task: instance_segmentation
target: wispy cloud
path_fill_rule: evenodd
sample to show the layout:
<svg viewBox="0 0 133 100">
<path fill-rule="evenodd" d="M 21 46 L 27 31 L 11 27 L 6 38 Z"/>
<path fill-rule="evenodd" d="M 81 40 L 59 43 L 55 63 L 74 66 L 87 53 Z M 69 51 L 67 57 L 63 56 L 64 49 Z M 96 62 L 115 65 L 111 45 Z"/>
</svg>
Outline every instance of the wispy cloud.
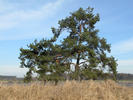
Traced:
<svg viewBox="0 0 133 100">
<path fill-rule="evenodd" d="M 125 41 L 120 42 L 113 45 L 112 46 L 112 54 L 120 54 L 118 55 L 123 54 L 125 54 L 131 52 L 133 52 L 133 38 L 129 39 Z"/>
<path fill-rule="evenodd" d="M 0 75 L 8 75 L 20 77 L 24 77 L 24 76 L 28 70 L 29 69 L 23 68 L 18 67 L 20 66 L 12 65 L 3 65 L 1 66 L 0 67 Z"/>
<path fill-rule="evenodd" d="M 0 0 L 0 14 L 13 10 L 15 7 L 10 5 L 9 3 L 5 2 L 5 0 Z"/>
<path fill-rule="evenodd" d="M 133 59 L 130 59 L 126 60 L 119 60 L 118 62 L 120 67 L 121 66 L 132 66 L 133 68 Z"/>
<path fill-rule="evenodd" d="M 133 57 L 129 58 L 131 57 L 128 57 L 133 55 L 133 38 L 130 38 L 130 39 L 116 43 L 117 44 L 112 45 L 112 53 L 118 60 L 117 64 L 118 62 L 118 72 L 123 73 L 133 73 L 133 69 L 132 71 L 133 67 Z"/>
<path fill-rule="evenodd" d="M 63 0 L 58 0 L 55 2 L 50 2 L 46 4 L 45 4 L 39 8 L 35 9 L 31 9 L 31 8 L 26 10 L 22 10 L 21 8 L 21 10 L 16 7 L 11 7 L 14 6 L 9 4 L 8 5 L 7 7 L 7 2 L 5 5 L 4 2 L 0 1 L 0 5 L 4 5 L 1 7 L 0 6 L 0 10 L 2 13 L 0 14 L 0 30 L 12 28 L 16 26 L 17 26 L 23 22 L 25 22 L 31 20 L 37 20 L 46 18 L 52 15 L 53 13 L 54 15 L 61 4 L 62 4 Z M 11 10 L 10 12 L 6 10 L 10 9 L 9 10 L 12 8 L 12 12 Z M 3 8 L 4 12 L 3 13 L 2 10 Z M 6 7 L 8 8 L 5 8 Z"/>
<path fill-rule="evenodd" d="M 125 73 L 133 73 L 133 69 L 132 71 L 133 67 L 133 59 L 128 59 L 126 60 L 120 60 L 116 63 L 118 63 L 118 72 Z"/>
</svg>

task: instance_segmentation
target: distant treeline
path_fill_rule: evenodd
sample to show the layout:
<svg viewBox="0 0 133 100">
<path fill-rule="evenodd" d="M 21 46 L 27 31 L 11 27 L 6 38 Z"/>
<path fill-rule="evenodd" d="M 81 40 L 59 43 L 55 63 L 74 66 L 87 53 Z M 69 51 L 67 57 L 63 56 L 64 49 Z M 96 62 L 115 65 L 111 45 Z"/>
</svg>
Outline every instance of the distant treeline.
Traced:
<svg viewBox="0 0 133 100">
<path fill-rule="evenodd" d="M 122 73 L 118 73 L 117 76 L 117 80 L 133 80 L 133 74 Z M 0 74 L 0 80 L 23 80 L 23 78 L 18 78 L 15 76 L 1 76 Z"/>
<path fill-rule="evenodd" d="M 120 73 L 118 73 L 117 76 L 117 80 L 133 80 L 133 74 Z"/>
<path fill-rule="evenodd" d="M 0 75 L 0 80 L 23 80 L 23 78 L 18 78 L 15 76 L 8 76 Z"/>
<path fill-rule="evenodd" d="M 0 76 L 0 80 L 15 80 L 16 78 L 16 76 Z"/>
</svg>

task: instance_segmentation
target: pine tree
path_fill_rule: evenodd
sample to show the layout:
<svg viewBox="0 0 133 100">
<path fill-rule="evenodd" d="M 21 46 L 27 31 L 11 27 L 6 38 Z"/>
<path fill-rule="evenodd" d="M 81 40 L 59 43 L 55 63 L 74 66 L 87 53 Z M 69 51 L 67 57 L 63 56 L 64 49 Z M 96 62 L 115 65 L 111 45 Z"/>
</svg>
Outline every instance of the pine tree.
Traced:
<svg viewBox="0 0 133 100">
<path fill-rule="evenodd" d="M 95 29 L 95 24 L 100 20 L 99 15 L 100 14 L 94 14 L 93 12 L 93 8 L 90 8 L 90 7 L 85 10 L 84 10 L 81 8 L 75 12 L 73 13 L 68 17 L 59 21 L 59 26 L 58 30 L 63 30 L 59 33 L 62 34 L 63 32 L 67 32 L 68 33 L 67 37 L 63 39 L 61 46 L 63 54 L 63 58 L 68 60 L 71 65 L 72 63 L 75 68 L 75 70 L 73 74 L 76 77 L 74 78 L 80 80 L 80 76 L 86 76 L 87 78 L 88 79 L 93 78 L 95 79 L 100 75 L 104 74 L 105 71 L 113 73 L 115 80 L 116 74 L 116 68 L 117 64 L 115 59 L 113 58 L 115 57 L 107 57 L 106 53 L 110 53 L 110 44 L 107 44 L 106 39 L 104 38 L 100 38 L 98 35 L 99 30 Z"/>
<path fill-rule="evenodd" d="M 25 82 L 28 82 L 33 78 L 31 77 L 33 73 L 37 73 L 38 74 L 38 78 L 39 80 L 43 80 L 44 82 L 48 80 L 52 80 L 56 82 L 59 80 L 64 80 L 64 79 L 63 75 L 66 70 L 66 65 L 62 65 L 64 64 L 58 62 L 59 58 L 60 50 L 61 50 L 59 46 L 55 44 L 54 46 L 54 43 L 56 39 L 55 37 L 48 40 L 43 39 L 40 41 L 38 43 L 36 39 L 34 42 L 35 43 L 31 43 L 29 46 L 28 44 L 28 49 L 25 49 L 21 48 L 20 51 L 21 51 L 19 59 L 21 60 L 21 67 L 24 68 L 24 67 L 29 69 L 29 70 L 26 75 L 25 78 Z"/>
<path fill-rule="evenodd" d="M 67 79 L 63 76 L 71 77 L 70 78 L 78 80 L 83 79 L 93 79 L 104 78 L 105 74 L 109 73 L 113 75 L 113 79 L 116 79 L 116 75 L 117 73 L 116 69 L 117 65 L 115 58 L 113 56 L 109 57 L 106 54 L 111 52 L 110 48 L 110 44 L 107 44 L 107 42 L 105 38 L 100 38 L 98 35 L 99 30 L 95 29 L 95 24 L 100 20 L 99 15 L 100 14 L 94 14 L 93 12 L 93 8 L 89 7 L 85 10 L 81 8 L 75 12 L 71 13 L 72 14 L 68 17 L 59 21 L 59 26 L 56 30 L 56 28 L 52 28 L 53 37 L 49 40 L 43 39 L 41 41 L 37 42 L 37 40 L 36 40 L 28 46 L 28 49 L 25 49 L 21 48 L 20 51 L 21 51 L 19 59 L 21 60 L 21 67 L 24 67 L 29 68 L 29 72 L 27 72 L 28 77 L 32 74 L 28 74 L 30 72 L 31 73 L 37 73 L 40 79 L 45 80 L 43 81 L 49 80 L 53 80 L 58 83 L 58 80 L 62 80 Z M 60 35 L 65 33 L 63 32 L 67 32 L 67 37 L 63 39 L 60 43 L 56 41 L 58 41 Z"/>
</svg>

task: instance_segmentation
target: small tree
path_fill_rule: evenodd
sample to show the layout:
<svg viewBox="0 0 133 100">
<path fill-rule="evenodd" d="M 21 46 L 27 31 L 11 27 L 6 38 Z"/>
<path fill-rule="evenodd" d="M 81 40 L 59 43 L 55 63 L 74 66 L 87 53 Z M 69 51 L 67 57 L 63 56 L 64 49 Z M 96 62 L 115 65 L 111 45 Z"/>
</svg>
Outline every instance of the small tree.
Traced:
<svg viewBox="0 0 133 100">
<path fill-rule="evenodd" d="M 31 82 L 32 80 L 32 74 L 31 70 L 29 70 L 24 77 L 24 82 L 27 83 Z"/>
<path fill-rule="evenodd" d="M 56 41 L 55 37 L 53 38 L 49 39 L 51 40 L 45 40 L 43 39 L 40 41 L 38 43 L 36 39 L 33 44 L 32 42 L 29 46 L 28 44 L 28 49 L 25 49 L 21 48 L 20 51 L 21 51 L 19 59 L 21 60 L 21 66 L 22 68 L 25 67 L 29 69 L 29 73 L 28 71 L 25 77 L 25 81 L 29 82 L 29 80 L 31 80 L 32 73 L 37 73 L 39 77 L 37 78 L 39 79 L 44 81 L 44 82 L 48 80 L 52 80 L 56 82 L 59 80 L 64 80 L 64 77 L 62 75 L 66 70 L 66 65 L 63 65 L 60 61 L 60 63 L 56 61 L 59 60 L 58 56 L 56 55 L 59 55 L 60 50 L 61 50 L 59 46 L 55 44 L 54 46 L 55 39 Z"/>
<path fill-rule="evenodd" d="M 38 73 L 39 77 L 40 78 L 44 80 L 53 80 L 57 82 L 59 80 L 65 80 L 64 76 L 66 75 L 72 78 L 77 80 L 84 79 L 96 79 L 100 77 L 104 78 L 104 73 L 109 73 L 113 74 L 113 78 L 116 79 L 116 75 L 117 73 L 116 69 L 117 63 L 113 56 L 109 57 L 105 54 L 110 53 L 110 44 L 107 44 L 106 39 L 104 38 L 100 38 L 98 35 L 99 30 L 95 29 L 95 24 L 100 20 L 99 15 L 100 14 L 94 14 L 93 12 L 93 8 L 88 7 L 85 11 L 81 8 L 75 12 L 73 13 L 68 17 L 59 21 L 59 26 L 56 30 L 56 28 L 52 28 L 53 36 L 51 39 L 47 40 L 43 39 L 39 42 L 35 41 L 28 46 L 28 49 L 25 49 L 21 48 L 20 51 L 21 51 L 19 59 L 21 60 L 21 67 L 25 67 L 30 69 L 31 73 L 32 72 Z M 59 38 L 60 34 L 64 34 L 62 33 L 67 32 L 68 36 L 61 41 L 63 42 L 57 42 L 58 37 Z"/>
</svg>

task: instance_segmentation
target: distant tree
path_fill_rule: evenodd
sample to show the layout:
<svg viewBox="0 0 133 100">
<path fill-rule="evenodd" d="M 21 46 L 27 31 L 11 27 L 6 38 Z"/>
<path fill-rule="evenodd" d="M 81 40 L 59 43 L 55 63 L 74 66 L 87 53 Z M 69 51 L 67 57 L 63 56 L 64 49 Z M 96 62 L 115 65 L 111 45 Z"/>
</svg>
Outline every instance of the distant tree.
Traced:
<svg viewBox="0 0 133 100">
<path fill-rule="evenodd" d="M 115 81 L 117 72 L 116 70 L 117 64 L 115 59 L 113 56 L 109 57 L 105 54 L 110 53 L 110 44 L 107 44 L 106 39 L 104 38 L 100 38 L 98 35 L 99 30 L 95 29 L 95 25 L 100 19 L 98 14 L 94 14 L 93 12 L 93 8 L 88 7 L 85 11 L 81 8 L 75 12 L 71 13 L 72 14 L 68 17 L 59 21 L 59 26 L 56 30 L 56 28 L 52 28 L 53 37 L 49 40 L 43 39 L 41 41 L 37 42 L 37 40 L 36 40 L 28 46 L 28 49 L 25 49 L 21 48 L 20 51 L 21 51 L 19 59 L 21 60 L 21 67 L 25 67 L 28 68 L 31 73 L 33 72 L 38 74 L 39 75 L 39 79 L 48 80 L 53 80 L 56 82 L 59 80 L 65 80 L 64 76 L 66 75 L 72 78 L 77 80 L 84 79 L 97 79 L 100 77 L 104 78 L 104 74 L 107 73 L 111 73 L 113 74 L 113 78 Z M 64 34 L 65 31 L 67 33 L 67 37 L 65 38 L 59 43 L 58 39 L 61 34 Z"/>
</svg>

